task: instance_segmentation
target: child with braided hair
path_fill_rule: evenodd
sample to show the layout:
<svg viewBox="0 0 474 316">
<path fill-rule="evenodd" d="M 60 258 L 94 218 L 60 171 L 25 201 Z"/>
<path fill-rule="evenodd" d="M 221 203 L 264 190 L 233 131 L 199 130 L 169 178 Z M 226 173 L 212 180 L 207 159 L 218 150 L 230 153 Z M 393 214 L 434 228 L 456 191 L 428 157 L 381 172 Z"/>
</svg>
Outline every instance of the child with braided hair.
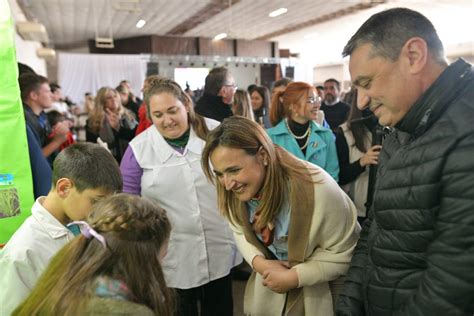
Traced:
<svg viewBox="0 0 474 316">
<path fill-rule="evenodd" d="M 166 285 L 161 267 L 161 260 L 166 254 L 171 227 L 165 211 L 156 204 L 144 198 L 126 194 L 118 194 L 104 199 L 96 204 L 86 221 L 77 221 L 70 224 L 79 226 L 81 234 L 68 244 L 54 257 L 28 298 L 14 311 L 13 315 L 108 315 L 112 314 L 131 315 L 172 315 L 174 307 L 172 295 Z"/>
<path fill-rule="evenodd" d="M 74 233 L 65 226 L 72 221 L 85 219 L 90 212 L 93 205 L 99 200 L 106 196 L 122 191 L 122 180 L 118 164 L 110 152 L 97 144 L 87 143 L 76 143 L 62 150 L 56 158 L 53 165 L 52 186 L 47 195 L 38 197 L 31 209 L 31 214 L 18 229 L 0 252 L 0 283 L 2 287 L 0 294 L 0 315 L 9 315 L 28 295 L 53 256 L 68 242 L 74 238 Z"/>
</svg>

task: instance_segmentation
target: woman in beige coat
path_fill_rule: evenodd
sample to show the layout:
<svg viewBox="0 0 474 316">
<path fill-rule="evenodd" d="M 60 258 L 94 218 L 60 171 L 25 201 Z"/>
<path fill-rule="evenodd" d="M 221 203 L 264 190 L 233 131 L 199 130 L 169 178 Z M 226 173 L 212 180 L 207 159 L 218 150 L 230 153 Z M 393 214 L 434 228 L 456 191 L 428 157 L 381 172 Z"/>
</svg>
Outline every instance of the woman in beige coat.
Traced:
<svg viewBox="0 0 474 316">
<path fill-rule="evenodd" d="M 354 205 L 329 174 L 317 166 L 298 159 L 281 148 L 273 144 L 261 126 L 240 116 L 227 119 L 209 134 L 202 158 L 203 168 L 209 179 L 216 180 L 219 206 L 224 216 L 230 221 L 239 250 L 254 270 L 247 284 L 244 301 L 244 313 L 252 315 L 332 315 L 336 291 L 331 291 L 346 273 L 360 230 Z"/>
</svg>

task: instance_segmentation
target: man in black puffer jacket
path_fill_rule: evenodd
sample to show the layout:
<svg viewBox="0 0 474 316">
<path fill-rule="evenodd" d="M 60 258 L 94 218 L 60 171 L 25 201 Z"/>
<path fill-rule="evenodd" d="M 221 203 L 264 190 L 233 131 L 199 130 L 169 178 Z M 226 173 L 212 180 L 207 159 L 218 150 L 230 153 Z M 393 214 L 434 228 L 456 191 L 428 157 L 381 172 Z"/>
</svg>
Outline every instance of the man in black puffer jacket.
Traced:
<svg viewBox="0 0 474 316">
<path fill-rule="evenodd" d="M 395 132 L 386 137 L 381 154 L 374 200 L 352 260 L 344 288 L 337 305 L 337 315 L 472 315 L 474 311 L 474 74 L 470 64 L 461 59 L 448 66 L 444 58 L 443 46 L 431 22 L 417 12 L 400 7 L 377 13 L 365 22 L 344 48 L 343 56 L 350 55 L 349 67 L 353 84 L 358 88 L 358 104 L 360 108 L 369 107 L 383 125 L 395 127 Z"/>
<path fill-rule="evenodd" d="M 206 77 L 203 96 L 198 101 L 194 109 L 199 115 L 222 122 L 224 119 L 233 115 L 231 108 L 237 87 L 234 78 L 228 69 L 224 67 L 218 67 L 212 69 Z"/>
</svg>

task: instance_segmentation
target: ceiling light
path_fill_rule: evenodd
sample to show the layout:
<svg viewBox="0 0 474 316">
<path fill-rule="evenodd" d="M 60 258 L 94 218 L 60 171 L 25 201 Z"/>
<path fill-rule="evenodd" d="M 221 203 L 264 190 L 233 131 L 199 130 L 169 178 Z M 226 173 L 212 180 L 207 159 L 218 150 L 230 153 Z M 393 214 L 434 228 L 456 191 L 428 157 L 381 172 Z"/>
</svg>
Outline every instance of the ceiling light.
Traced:
<svg viewBox="0 0 474 316">
<path fill-rule="evenodd" d="M 136 27 L 138 28 L 142 28 L 146 23 L 146 21 L 142 19 L 141 19 L 136 23 Z"/>
<path fill-rule="evenodd" d="M 286 8 L 280 8 L 276 10 L 269 13 L 269 17 L 276 17 L 283 14 L 287 12 L 289 10 Z"/>
<path fill-rule="evenodd" d="M 214 40 L 219 40 L 223 39 L 227 37 L 227 33 L 221 33 L 217 35 L 214 37 Z"/>
</svg>

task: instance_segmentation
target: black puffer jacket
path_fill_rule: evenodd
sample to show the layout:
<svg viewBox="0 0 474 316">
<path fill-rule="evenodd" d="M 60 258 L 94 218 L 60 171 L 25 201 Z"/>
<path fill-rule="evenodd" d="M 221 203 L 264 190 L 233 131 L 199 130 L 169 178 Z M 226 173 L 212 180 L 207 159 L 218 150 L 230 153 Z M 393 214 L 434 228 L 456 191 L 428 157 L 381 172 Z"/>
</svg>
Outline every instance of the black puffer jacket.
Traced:
<svg viewBox="0 0 474 316">
<path fill-rule="evenodd" d="M 338 302 L 337 315 L 472 315 L 474 311 L 474 75 L 471 66 L 461 59 L 447 68 L 411 109 L 397 127 L 397 131 L 389 135 L 384 143 L 373 205 L 351 263 L 344 290 Z"/>
<path fill-rule="evenodd" d="M 224 103 L 222 97 L 208 94 L 204 94 L 198 101 L 194 109 L 196 113 L 202 116 L 216 120 L 222 122 L 224 119 L 233 115 L 230 105 Z"/>
</svg>

